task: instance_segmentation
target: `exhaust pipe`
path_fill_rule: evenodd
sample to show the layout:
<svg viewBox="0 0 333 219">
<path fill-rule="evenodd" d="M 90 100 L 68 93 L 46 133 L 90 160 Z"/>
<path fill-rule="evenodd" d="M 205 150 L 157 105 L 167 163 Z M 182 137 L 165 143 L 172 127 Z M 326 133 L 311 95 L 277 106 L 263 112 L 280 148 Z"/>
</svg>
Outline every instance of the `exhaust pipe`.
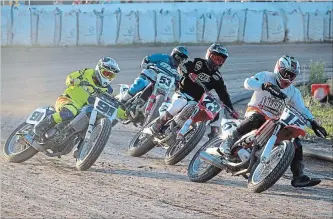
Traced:
<svg viewBox="0 0 333 219">
<path fill-rule="evenodd" d="M 201 159 L 202 159 L 208 163 L 218 168 L 223 169 L 227 167 L 221 163 L 221 160 L 215 157 L 204 151 L 201 151 L 199 157 Z"/>
</svg>

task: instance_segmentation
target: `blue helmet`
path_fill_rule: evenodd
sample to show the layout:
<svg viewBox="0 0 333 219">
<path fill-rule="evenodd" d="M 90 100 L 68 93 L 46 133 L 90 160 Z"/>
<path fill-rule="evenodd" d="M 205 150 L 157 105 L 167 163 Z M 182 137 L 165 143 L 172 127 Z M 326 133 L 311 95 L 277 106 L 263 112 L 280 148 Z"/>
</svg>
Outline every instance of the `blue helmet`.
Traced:
<svg viewBox="0 0 333 219">
<path fill-rule="evenodd" d="M 184 61 L 189 57 L 189 54 L 187 48 L 184 46 L 179 46 L 175 47 L 172 51 L 170 55 L 173 57 L 177 64 L 178 65 Z"/>
</svg>

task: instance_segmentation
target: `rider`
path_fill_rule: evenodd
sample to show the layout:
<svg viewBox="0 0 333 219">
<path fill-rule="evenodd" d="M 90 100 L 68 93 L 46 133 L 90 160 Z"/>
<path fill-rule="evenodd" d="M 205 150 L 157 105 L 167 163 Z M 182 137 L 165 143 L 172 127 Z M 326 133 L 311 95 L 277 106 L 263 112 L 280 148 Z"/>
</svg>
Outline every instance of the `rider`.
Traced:
<svg viewBox="0 0 333 219">
<path fill-rule="evenodd" d="M 219 150 L 225 155 L 230 156 L 230 148 L 240 137 L 251 131 L 260 127 L 268 118 L 272 118 L 281 114 L 283 109 L 283 105 L 282 100 L 274 97 L 267 91 L 270 87 L 280 90 L 287 96 L 288 101 L 299 110 L 305 114 L 311 121 L 311 126 L 312 128 L 320 131 L 323 135 L 327 135 L 325 129 L 319 126 L 309 110 L 305 106 L 300 91 L 291 84 L 300 73 L 300 64 L 295 58 L 287 55 L 285 55 L 278 59 L 275 66 L 274 73 L 266 71 L 262 71 L 251 77 L 246 79 L 243 86 L 248 90 L 253 90 L 254 93 L 249 103 L 245 115 L 245 119 L 227 139 L 220 145 Z M 292 186 L 296 187 L 315 186 L 322 181 L 318 179 L 312 179 L 303 173 L 303 153 L 301 144 L 299 138 L 296 138 L 294 143 L 297 146 L 295 150 L 295 155 L 291 164 L 291 170 L 293 174 L 293 178 L 291 182 Z"/>
<path fill-rule="evenodd" d="M 156 79 L 156 75 L 155 71 L 149 69 L 149 66 L 153 65 L 159 62 L 165 62 L 175 69 L 177 69 L 178 65 L 187 59 L 189 55 L 187 48 L 184 46 L 176 46 L 172 51 L 170 55 L 170 56 L 166 54 L 153 54 L 144 58 L 141 64 L 141 68 L 143 68 L 142 72 L 139 75 L 134 81 L 134 82 L 130 87 L 124 96 L 121 100 L 121 102 L 125 103 L 136 94 L 141 91 L 146 87 L 149 85 L 150 81 L 155 81 Z M 145 95 L 145 97 L 141 97 L 142 99 L 146 101 L 147 100 L 149 96 Z"/>
<path fill-rule="evenodd" d="M 234 110 L 223 79 L 219 70 L 223 65 L 229 55 L 227 49 L 223 46 L 219 44 L 213 43 L 207 50 L 205 59 L 199 58 L 195 58 L 186 62 L 181 64 L 178 69 L 179 73 L 183 76 L 179 84 L 179 90 L 173 95 L 171 104 L 166 111 L 157 121 L 152 127 L 152 131 L 155 133 L 159 132 L 163 125 L 180 111 L 186 105 L 189 100 L 199 101 L 205 90 L 201 86 L 194 82 L 188 77 L 189 73 L 193 73 L 197 75 L 199 80 L 210 90 L 214 89 L 222 102 L 232 110 Z M 220 127 L 220 123 L 215 126 L 211 126 L 211 134 L 214 133 L 218 134 Z M 234 111 L 233 116 L 234 118 L 238 118 L 238 113 Z"/>
<path fill-rule="evenodd" d="M 120 71 L 120 69 L 116 61 L 109 57 L 104 57 L 98 61 L 95 69 L 89 68 L 85 68 L 78 71 L 73 72 L 67 76 L 66 81 L 66 85 L 67 87 L 61 96 L 57 100 L 55 106 L 56 111 L 54 114 L 50 115 L 43 120 L 35 126 L 35 133 L 37 136 L 41 136 L 49 129 L 53 127 L 57 124 L 63 121 L 67 121 L 73 119 L 78 113 L 81 108 L 88 103 L 90 103 L 93 101 L 90 95 L 94 93 L 93 87 L 85 86 L 82 82 L 88 82 L 92 85 L 98 88 L 102 91 L 107 92 L 111 94 L 113 90 L 110 84 L 111 82 L 116 76 Z M 122 118 L 124 113 L 122 110 L 118 110 L 118 116 Z"/>
</svg>

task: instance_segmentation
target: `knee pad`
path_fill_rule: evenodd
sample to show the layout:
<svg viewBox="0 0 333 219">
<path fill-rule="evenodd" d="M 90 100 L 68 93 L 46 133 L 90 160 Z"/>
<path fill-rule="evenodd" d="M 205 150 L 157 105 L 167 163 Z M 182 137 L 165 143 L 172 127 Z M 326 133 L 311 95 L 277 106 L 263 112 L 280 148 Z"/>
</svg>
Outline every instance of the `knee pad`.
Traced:
<svg viewBox="0 0 333 219">
<path fill-rule="evenodd" d="M 134 96 L 134 95 L 142 90 L 150 83 L 148 79 L 145 76 L 141 75 L 140 76 L 136 78 L 134 82 L 130 87 L 128 91 L 130 95 Z"/>
<path fill-rule="evenodd" d="M 53 116 L 54 120 L 58 123 L 63 121 L 67 121 L 72 119 L 76 116 L 78 111 L 77 110 L 73 105 L 65 105 L 59 112 L 54 114 Z"/>
</svg>

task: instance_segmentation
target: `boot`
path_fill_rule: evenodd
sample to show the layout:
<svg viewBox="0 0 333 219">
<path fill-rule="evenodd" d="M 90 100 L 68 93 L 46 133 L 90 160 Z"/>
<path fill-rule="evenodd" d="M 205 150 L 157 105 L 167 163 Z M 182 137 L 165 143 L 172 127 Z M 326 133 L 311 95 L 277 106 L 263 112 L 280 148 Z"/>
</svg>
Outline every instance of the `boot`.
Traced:
<svg viewBox="0 0 333 219">
<path fill-rule="evenodd" d="M 50 115 L 48 116 L 38 124 L 35 127 L 35 134 L 40 137 L 41 136 L 48 130 L 56 125 L 56 123 L 52 115 Z"/>
<path fill-rule="evenodd" d="M 133 97 L 129 92 L 128 89 L 124 96 L 120 101 L 120 102 L 125 104 L 127 101 Z"/>
<path fill-rule="evenodd" d="M 321 181 L 320 179 L 316 178 L 311 178 L 306 175 L 303 173 L 304 165 L 302 161 L 303 161 L 303 155 L 302 146 L 299 139 L 297 138 L 294 142 L 296 146 L 295 153 L 293 160 L 290 167 L 293 174 L 293 178 L 291 181 L 291 185 L 294 187 L 306 187 L 318 185 Z"/>
<path fill-rule="evenodd" d="M 235 129 L 220 146 L 219 148 L 220 152 L 221 152 L 226 155 L 229 156 L 231 155 L 231 145 L 232 147 L 234 143 L 241 137 Z"/>
<path fill-rule="evenodd" d="M 215 126 L 211 126 L 211 132 L 207 135 L 209 139 L 210 140 L 214 138 L 220 134 L 221 134 L 222 130 L 220 127 Z"/>
<path fill-rule="evenodd" d="M 166 122 L 172 118 L 174 117 L 167 111 L 162 115 L 162 116 L 157 119 L 156 123 L 151 126 L 151 129 L 154 134 L 159 133 Z"/>
</svg>

